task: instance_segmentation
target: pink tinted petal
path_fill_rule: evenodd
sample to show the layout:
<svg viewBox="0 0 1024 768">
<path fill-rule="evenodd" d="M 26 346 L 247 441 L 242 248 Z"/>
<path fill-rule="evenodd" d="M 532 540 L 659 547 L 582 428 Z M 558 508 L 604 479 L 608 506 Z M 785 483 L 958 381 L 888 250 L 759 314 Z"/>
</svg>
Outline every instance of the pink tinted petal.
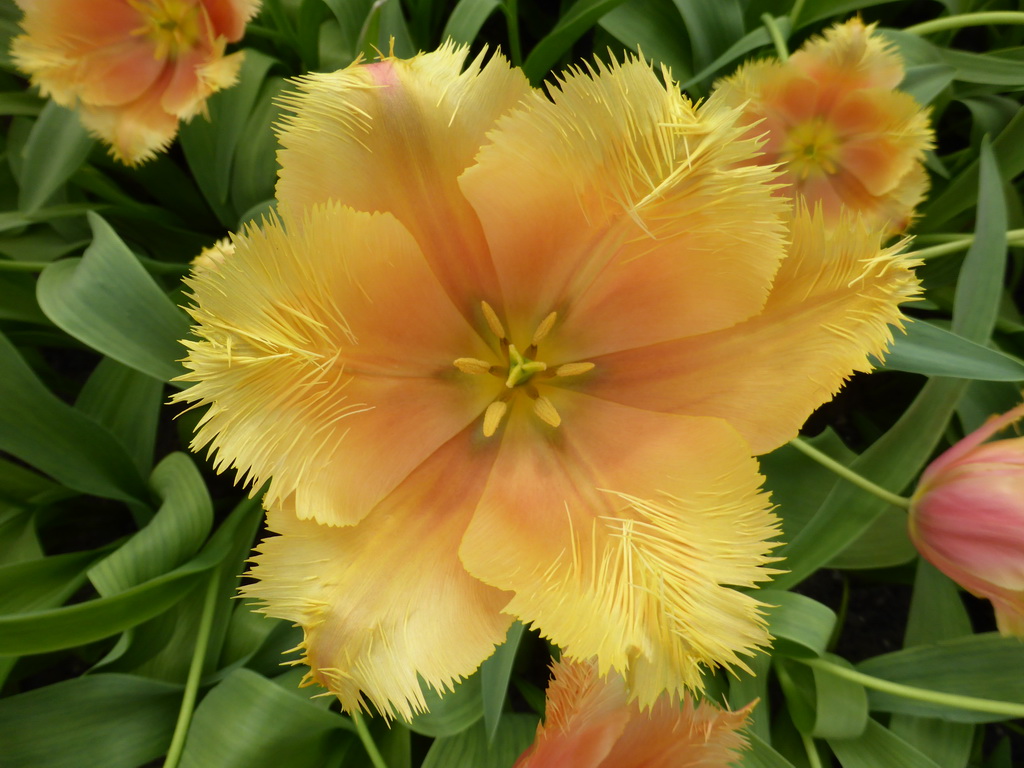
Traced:
<svg viewBox="0 0 1024 768">
<path fill-rule="evenodd" d="M 259 0 L 200 0 L 210 20 L 214 35 L 223 37 L 229 42 L 236 42 L 243 36 L 246 21 L 254 16 L 260 5 Z"/>
<path fill-rule="evenodd" d="M 595 657 L 602 673 L 614 668 L 625 676 L 633 696 L 649 705 L 662 691 L 700 685 L 702 664 L 743 665 L 738 655 L 767 641 L 754 599 L 724 585 L 751 585 L 769 575 L 763 570 L 776 522 L 758 491 L 760 479 L 746 444 L 721 420 L 671 416 L 621 406 L 553 387 L 541 387 L 563 418 L 557 430 L 540 423 L 520 397 L 502 430 L 499 456 L 459 553 L 468 570 L 486 583 L 516 594 L 504 610 L 535 626 L 573 658 Z"/>
<path fill-rule="evenodd" d="M 276 219 L 235 239 L 235 253 L 215 270 L 198 271 L 189 282 L 198 306 L 193 312 L 200 341 L 188 342 L 190 378 L 200 381 L 181 398 L 211 404 L 194 441 L 197 448 L 211 443 L 220 469 L 233 466 L 258 485 L 272 476 L 266 502 L 273 506 L 294 495 L 298 516 L 337 526 L 356 523 L 436 449 L 478 417 L 502 385 L 496 377 L 463 375 L 453 365 L 455 356 L 482 357 L 490 352 L 450 302 L 412 238 L 392 216 L 362 214 L 331 204 L 317 208 L 285 229 Z"/>
<path fill-rule="evenodd" d="M 469 49 L 446 45 L 436 51 L 405 60 L 389 59 L 371 65 L 353 66 L 335 73 L 306 75 L 299 83 L 300 93 L 286 97 L 285 104 L 297 114 L 285 118 L 280 135 L 278 197 L 282 210 L 298 210 L 332 199 L 361 211 L 389 211 L 407 228 L 419 244 L 436 275 L 465 316 L 471 317 L 485 299 L 501 311 L 501 294 L 480 222 L 457 185 L 457 178 L 473 160 L 497 118 L 510 109 L 531 90 L 524 76 L 496 54 L 483 67 L 479 58 L 462 71 Z"/>
<path fill-rule="evenodd" d="M 419 680 L 440 692 L 474 671 L 504 638 L 512 618 L 499 612 L 508 596 L 475 580 L 465 572 L 457 556 L 459 542 L 493 462 L 493 443 L 479 446 L 473 436 L 465 432 L 444 445 L 356 527 L 332 528 L 298 520 L 286 509 L 270 509 L 268 527 L 282 534 L 262 542 L 252 575 L 259 580 L 242 591 L 264 603 L 267 614 L 300 624 L 304 632 L 303 649 L 311 678 L 337 695 L 348 712 L 374 707 L 385 716 L 409 716 L 425 708 Z"/>
<path fill-rule="evenodd" d="M 739 114 L 712 103 L 696 109 L 673 87 L 666 87 L 643 61 L 631 61 L 595 72 L 572 71 L 551 90 L 551 99 L 534 94 L 527 105 L 502 118 L 475 163 L 460 177 L 460 185 L 480 217 L 500 279 L 513 339 L 527 338 L 546 315 L 556 310 L 566 325 L 557 332 L 562 354 L 572 357 L 728 326 L 760 309 L 783 249 L 778 224 L 786 204 L 771 197 L 772 174 L 764 168 L 739 167 L 752 158 L 756 147 L 738 123 Z M 723 274 L 730 274 L 728 293 L 720 288 Z"/>
<path fill-rule="evenodd" d="M 867 137 L 863 139 L 845 142 L 841 148 L 839 162 L 843 169 L 860 183 L 869 195 L 879 197 L 888 193 L 897 185 L 917 160 L 913 155 L 903 152 L 891 142 L 882 137 Z"/>
<path fill-rule="evenodd" d="M 902 321 L 897 305 L 913 296 L 917 288 L 909 260 L 900 255 L 902 244 L 884 251 L 879 247 L 880 233 L 842 217 L 834 230 L 819 216 L 812 217 L 804 210 L 793 219 L 793 249 L 780 270 L 764 311 L 758 316 L 726 330 L 590 359 L 597 365 L 587 391 L 597 396 L 632 406 L 673 413 L 716 416 L 729 422 L 750 442 L 755 454 L 766 453 L 792 438 L 815 407 L 830 399 L 854 370 L 871 370 L 868 355 L 881 355 L 891 340 L 889 325 Z"/>
<path fill-rule="evenodd" d="M 144 39 L 135 37 L 93 52 L 82 62 L 79 98 L 87 104 L 98 107 L 121 106 L 140 98 L 158 81 L 167 63 L 154 57 L 154 46 Z"/>
</svg>

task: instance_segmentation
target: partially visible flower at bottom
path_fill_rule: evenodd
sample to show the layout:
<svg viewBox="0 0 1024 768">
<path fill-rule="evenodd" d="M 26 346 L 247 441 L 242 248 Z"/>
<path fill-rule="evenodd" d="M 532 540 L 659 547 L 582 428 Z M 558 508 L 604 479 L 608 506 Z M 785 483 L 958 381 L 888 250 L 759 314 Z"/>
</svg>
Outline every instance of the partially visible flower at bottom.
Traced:
<svg viewBox="0 0 1024 768">
<path fill-rule="evenodd" d="M 971 593 L 992 602 L 1001 634 L 1024 637 L 1024 437 L 984 442 L 1000 431 L 1024 418 L 1023 404 L 1000 416 L 992 419 L 945 451 L 925 470 L 911 500 L 910 515 L 910 536 L 922 556 Z"/>
<path fill-rule="evenodd" d="M 192 260 L 191 265 L 193 274 L 197 274 L 204 270 L 211 269 L 218 269 L 221 264 L 234 253 L 235 247 L 230 238 L 221 238 L 210 246 L 203 248 L 199 255 Z"/>
<path fill-rule="evenodd" d="M 722 710 L 706 701 L 696 705 L 685 695 L 682 702 L 666 694 L 661 696 L 650 709 L 641 709 L 636 702 L 627 703 L 627 687 L 622 677 L 614 673 L 602 679 L 593 664 L 562 662 L 552 665 L 553 678 L 546 693 L 546 721 L 538 727 L 535 743 L 520 757 L 514 768 L 726 768 L 734 764 L 747 743 L 741 731 L 754 704 L 737 711 Z"/>
</svg>

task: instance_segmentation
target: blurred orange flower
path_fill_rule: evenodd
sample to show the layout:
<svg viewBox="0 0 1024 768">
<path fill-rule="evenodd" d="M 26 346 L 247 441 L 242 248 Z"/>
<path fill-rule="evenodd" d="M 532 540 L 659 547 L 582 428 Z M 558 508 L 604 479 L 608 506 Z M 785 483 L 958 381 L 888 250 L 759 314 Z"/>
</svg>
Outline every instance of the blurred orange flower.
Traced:
<svg viewBox="0 0 1024 768">
<path fill-rule="evenodd" d="M 242 38 L 246 21 L 256 13 L 260 0 L 15 0 L 25 15 L 21 22 L 25 34 L 15 37 L 11 48 L 15 63 L 44 94 L 65 107 L 77 109 L 86 128 L 109 145 L 114 158 L 133 166 L 166 149 L 176 135 L 179 120 L 187 120 L 203 110 L 208 96 L 235 83 L 242 53 L 224 56 L 226 44 Z"/>
<path fill-rule="evenodd" d="M 734 712 L 724 711 L 707 702 L 697 705 L 686 695 L 682 703 L 667 695 L 661 696 L 649 710 L 642 711 L 636 702 L 629 703 L 623 678 L 613 673 L 602 680 L 593 664 L 557 662 L 552 667 L 553 678 L 547 690 L 545 722 L 538 726 L 535 742 L 520 758 L 514 768 L 728 768 L 734 765 L 747 742 L 741 732 L 752 706 Z"/>
<path fill-rule="evenodd" d="M 813 38 L 785 62 L 769 60 L 745 64 L 733 75 L 716 84 L 716 94 L 734 106 L 744 106 L 744 121 L 755 124 L 754 133 L 767 135 L 760 164 L 782 163 L 784 181 L 812 207 L 820 202 L 829 221 L 836 220 L 843 205 L 863 214 L 872 225 L 902 231 L 928 189 L 928 179 L 922 163 L 924 152 L 934 145 L 927 112 L 908 94 L 895 90 L 904 77 L 902 61 L 890 44 L 874 34 L 874 26 L 855 18 L 826 30 L 823 37 Z"/>
<path fill-rule="evenodd" d="M 971 593 L 992 601 L 999 630 L 1003 634 L 1024 637 L 1024 437 L 985 442 L 995 434 L 1024 418 L 1024 404 L 1002 415 L 992 419 L 954 445 L 932 462 L 922 475 L 910 506 L 910 535 L 922 556 Z"/>
<path fill-rule="evenodd" d="M 267 613 L 301 624 L 311 678 L 335 692 L 348 710 L 369 706 L 405 716 L 424 706 L 420 680 L 439 691 L 470 672 L 500 644 L 513 617 L 536 626 L 571 658 L 595 659 L 601 674 L 617 669 L 641 703 L 699 686 L 707 665 L 743 667 L 742 656 L 769 642 L 758 600 L 736 589 L 765 581 L 777 527 L 752 453 L 769 451 L 793 437 L 808 414 L 885 347 L 916 282 L 898 249 L 880 250 L 878 234 L 850 225 L 839 242 L 805 210 L 786 228 L 791 203 L 772 194 L 774 171 L 748 162 L 758 146 L 732 111 L 713 101 L 697 109 L 641 61 L 569 72 L 544 95 L 499 56 L 463 68 L 467 51 L 446 46 L 437 52 L 302 78 L 281 134 L 280 216 L 235 237 L 232 256 L 190 278 L 197 340 L 187 341 L 190 388 L 179 399 L 208 406 L 193 445 L 214 450 L 218 469 L 234 468 L 257 485 L 268 479 L 268 527 L 279 534 L 263 542 L 246 593 L 263 601 Z"/>
</svg>

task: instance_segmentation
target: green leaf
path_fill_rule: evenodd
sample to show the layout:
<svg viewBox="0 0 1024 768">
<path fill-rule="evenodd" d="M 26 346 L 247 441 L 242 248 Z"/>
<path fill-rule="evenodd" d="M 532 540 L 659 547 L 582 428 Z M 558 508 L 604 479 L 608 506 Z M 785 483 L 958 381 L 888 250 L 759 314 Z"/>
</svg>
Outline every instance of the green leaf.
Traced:
<svg viewBox="0 0 1024 768">
<path fill-rule="evenodd" d="M 0 448 L 75 490 L 88 494 L 127 501 L 143 501 L 149 496 L 146 487 L 127 452 L 110 433 L 94 421 L 57 398 L 39 380 L 6 338 L 0 333 L 0 400 L 4 406 L 0 411 Z"/>
<path fill-rule="evenodd" d="M 231 227 L 238 215 L 229 205 L 231 175 L 238 145 L 242 137 L 245 126 L 255 105 L 268 72 L 277 61 L 255 49 L 247 49 L 239 74 L 239 83 L 214 95 L 207 101 L 209 120 L 198 117 L 181 127 L 179 137 L 189 167 L 197 184 L 224 226 Z"/>
<path fill-rule="evenodd" d="M 966 255 L 958 278 L 954 301 L 955 311 L 952 323 L 952 333 L 982 344 L 987 342 L 995 325 L 1004 278 L 1007 244 L 1007 214 L 999 168 L 987 136 L 982 141 L 979 158 L 978 214 L 974 239 Z"/>
<path fill-rule="evenodd" d="M 24 149 L 24 163 L 21 173 L 22 186 L 19 192 L 18 207 L 21 212 L 31 214 L 38 212 L 59 187 L 82 165 L 95 143 L 81 123 L 77 114 L 50 101 L 42 110 L 30 133 Z"/>
<path fill-rule="evenodd" d="M 8 273 L 0 272 L 0 319 L 49 325 L 49 321 L 39 308 L 35 293 L 36 281 L 34 277 L 26 274 Z"/>
<path fill-rule="evenodd" d="M 499 726 L 507 694 L 513 664 L 525 627 L 516 620 L 509 628 L 505 642 L 496 649 L 493 655 L 482 664 L 480 669 L 483 715 L 488 737 L 493 739 Z"/>
<path fill-rule="evenodd" d="M 903 91 L 910 94 L 922 105 L 928 105 L 954 80 L 955 68 L 945 64 L 923 64 L 907 68 L 904 78 L 899 87 Z"/>
<path fill-rule="evenodd" d="M 1024 668 L 1024 643 L 1013 637 L 1002 637 L 994 633 L 985 633 L 910 648 L 872 658 L 858 665 L 858 671 L 882 679 L 923 689 L 1008 702 L 1024 703 L 1024 675 L 1007 673 Z M 1003 720 L 1005 716 L 949 707 L 906 698 L 872 689 L 869 693 L 872 710 L 927 716 L 962 722 L 991 722 Z"/>
<path fill-rule="evenodd" d="M 828 561 L 827 567 L 832 568 L 856 570 L 893 567 L 912 561 L 917 555 L 917 551 L 908 536 L 906 512 L 889 506 L 871 522 L 866 529 L 833 558 Z"/>
<path fill-rule="evenodd" d="M 681 85 L 682 89 L 687 91 L 715 75 L 721 70 L 747 54 L 757 49 L 771 44 L 771 39 L 766 29 L 762 26 L 751 31 L 738 40 L 717 58 L 702 70 Z M 782 35 L 788 37 L 790 30 L 789 20 L 785 17 L 774 19 Z"/>
<path fill-rule="evenodd" d="M 950 219 L 969 209 L 978 201 L 979 209 L 983 208 L 979 201 L 979 177 L 981 161 L 979 157 L 958 174 L 945 188 L 931 197 L 920 209 L 921 216 L 917 228 L 920 233 L 940 231 L 947 227 Z M 991 148 L 997 168 L 1009 179 L 1024 171 L 1024 107 L 1021 107 L 1005 129 L 992 141 Z M 991 190 L 991 181 L 984 186 Z"/>
<path fill-rule="evenodd" d="M 149 482 L 163 503 L 147 526 L 133 536 L 115 552 L 89 570 L 89 577 L 99 593 L 105 597 L 116 595 L 173 570 L 195 554 L 209 533 L 213 515 L 212 504 L 202 477 L 188 455 L 178 452 L 168 455 L 154 470 Z"/>
<path fill-rule="evenodd" d="M 672 0 L 632 0 L 613 9 L 600 19 L 599 25 L 631 49 L 642 53 L 644 57 L 668 66 L 675 80 L 684 80 L 692 76 L 691 54 L 687 31 L 679 12 Z"/>
<path fill-rule="evenodd" d="M 355 741 L 347 718 L 326 711 L 252 671 L 239 669 L 231 673 L 205 697 L 195 711 L 180 764 L 184 768 L 281 768 L 317 768 L 338 764 Z"/>
<path fill-rule="evenodd" d="M 776 751 L 765 741 L 754 733 L 746 732 L 749 743 L 749 749 L 742 754 L 742 758 L 739 764 L 742 768 L 794 768 L 792 764 Z"/>
<path fill-rule="evenodd" d="M 885 357 L 884 369 L 904 371 L 932 376 L 941 376 L 990 381 L 1024 381 L 1024 362 L 1018 359 L 969 340 L 925 321 L 908 323 L 906 335 L 897 335 L 894 344 Z"/>
<path fill-rule="evenodd" d="M 870 720 L 864 733 L 856 739 L 830 739 L 828 743 L 844 768 L 878 768 L 883 765 L 887 768 L 939 768 L 934 762 L 892 733 L 874 720 Z"/>
<path fill-rule="evenodd" d="M 219 564 L 233 548 L 238 527 L 260 507 L 252 499 L 240 505 L 217 531 L 199 555 L 178 568 L 111 597 L 103 597 L 60 608 L 0 617 L 0 655 L 29 655 L 70 648 L 105 638 L 142 623 L 166 610 L 184 597 L 203 577 L 205 573 Z"/>
<path fill-rule="evenodd" d="M 275 196 L 275 184 L 278 165 L 276 155 L 278 144 L 273 128 L 279 119 L 281 111 L 276 100 L 288 84 L 283 78 L 271 77 L 265 80 L 259 96 L 245 125 L 235 152 L 235 160 L 231 177 L 230 198 L 235 211 L 245 212 Z"/>
<path fill-rule="evenodd" d="M 172 303 L 110 226 L 96 214 L 88 214 L 94 238 L 82 259 L 66 259 L 49 265 L 40 276 L 38 288 L 39 304 L 48 317 L 60 328 L 91 347 L 124 364 L 162 381 L 181 375 L 185 370 L 176 361 L 184 355 L 184 349 L 178 341 L 187 335 L 189 327 L 187 316 Z"/>
<path fill-rule="evenodd" d="M 704 68 L 717 58 L 720 54 L 729 49 L 735 41 L 744 36 L 743 10 L 738 0 L 718 0 L 714 2 L 692 2 L 692 0 L 675 0 L 675 4 L 688 29 L 688 37 L 693 54 L 693 68 Z"/>
<path fill-rule="evenodd" d="M 768 605 L 767 616 L 770 632 L 775 639 L 773 645 L 778 654 L 795 658 L 818 657 L 824 652 L 836 622 L 835 613 L 828 607 L 804 595 L 769 588 L 758 590 L 756 595 L 759 600 Z"/>
<path fill-rule="evenodd" d="M 539 41 L 527 57 L 523 65 L 523 69 L 530 82 L 539 83 L 559 60 L 585 32 L 597 23 L 600 18 L 623 2 L 623 0 L 578 0 L 559 20 L 551 32 Z"/>
<path fill-rule="evenodd" d="M 483 705 L 480 672 L 478 671 L 455 686 L 454 690 L 441 694 L 423 685 L 423 692 L 426 703 L 426 711 L 418 715 L 406 724 L 409 729 L 416 733 L 434 738 L 451 736 L 463 732 L 483 717 Z"/>
<path fill-rule="evenodd" d="M 104 553 L 105 549 L 79 552 L 51 556 L 0 566 L 0 613 L 24 612 L 61 604 L 79 589 L 85 581 L 85 569 Z"/>
<path fill-rule="evenodd" d="M 162 404 L 164 386 L 154 379 L 108 358 L 104 358 L 87 380 L 74 406 L 109 430 L 123 445 L 141 473 L 148 473 L 152 465 L 158 418 Z"/>
<path fill-rule="evenodd" d="M 750 673 L 737 669 L 734 677 L 730 680 L 728 694 L 728 705 L 735 710 L 741 708 L 758 699 L 759 703 L 751 712 L 747 733 L 766 739 L 770 739 L 770 712 L 768 704 L 768 684 L 772 658 L 768 653 L 760 652 L 745 662 L 750 669 Z"/>
<path fill-rule="evenodd" d="M 511 768 L 518 757 L 533 741 L 538 720 L 531 715 L 512 713 L 503 718 L 493 740 L 488 740 L 485 724 L 480 720 L 473 727 L 454 736 L 435 740 L 422 764 L 423 768 Z"/>
<path fill-rule="evenodd" d="M 36 94 L 28 92 L 6 92 L 0 94 L 0 115 L 10 116 L 17 115 L 37 116 L 48 102 L 39 98 Z"/>
<path fill-rule="evenodd" d="M 493 12 L 500 7 L 500 0 L 459 0 L 448 19 L 442 33 L 441 40 L 451 39 L 457 43 L 464 44 L 469 44 L 475 41 L 480 29 Z"/>
<path fill-rule="evenodd" d="M 812 669 L 815 687 L 815 717 L 812 733 L 815 738 L 838 739 L 854 738 L 861 735 L 868 726 L 868 698 L 866 690 L 862 685 L 834 675 L 827 670 L 816 667 Z M 843 658 L 827 653 L 826 658 L 835 664 L 852 669 L 852 665 Z"/>
<path fill-rule="evenodd" d="M 35 690 L 0 700 L 0 760 L 5 768 L 85 768 L 93 765 L 108 768 L 133 768 L 148 763 L 163 754 L 170 740 L 181 696 L 181 687 L 125 675 L 90 675 L 64 681 Z"/>
</svg>

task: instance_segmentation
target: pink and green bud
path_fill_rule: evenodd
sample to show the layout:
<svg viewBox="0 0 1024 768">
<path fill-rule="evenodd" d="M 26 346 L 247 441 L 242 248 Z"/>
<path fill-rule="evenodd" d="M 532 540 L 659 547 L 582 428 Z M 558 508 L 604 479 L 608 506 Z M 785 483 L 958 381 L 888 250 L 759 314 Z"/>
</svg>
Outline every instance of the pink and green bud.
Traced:
<svg viewBox="0 0 1024 768">
<path fill-rule="evenodd" d="M 1000 633 L 1024 637 L 1024 436 L 985 443 L 991 436 L 1024 417 L 1024 404 L 999 417 L 992 419 L 946 451 L 927 468 L 911 501 L 910 514 L 910 535 L 922 556 L 970 592 L 992 602 Z"/>
</svg>

